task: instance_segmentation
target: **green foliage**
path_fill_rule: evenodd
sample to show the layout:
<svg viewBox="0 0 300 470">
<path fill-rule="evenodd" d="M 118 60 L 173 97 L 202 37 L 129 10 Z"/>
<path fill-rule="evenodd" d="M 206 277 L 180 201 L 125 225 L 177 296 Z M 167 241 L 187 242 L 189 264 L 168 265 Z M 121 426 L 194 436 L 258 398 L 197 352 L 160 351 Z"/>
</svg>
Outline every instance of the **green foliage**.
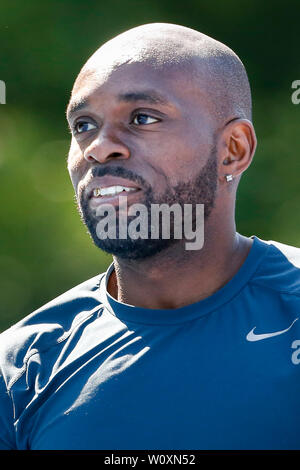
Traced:
<svg viewBox="0 0 300 470">
<path fill-rule="evenodd" d="M 236 0 L 205 2 L 194 0 L 184 2 L 176 0 L 85 2 L 76 0 L 52 1 L 9 2 L 1 3 L 0 36 L 0 79 L 5 81 L 7 89 L 7 105 L 0 105 L 1 236 L 0 253 L 0 292 L 1 298 L 0 331 L 5 329 L 29 313 L 74 285 L 105 270 L 112 258 L 96 249 L 79 218 L 74 201 L 73 190 L 66 168 L 66 160 L 70 137 L 65 120 L 65 109 L 74 79 L 85 61 L 102 42 L 131 27 L 148 22 L 168 22 L 182 24 L 199 30 L 229 45 L 242 59 L 247 69 L 253 92 L 254 111 L 253 116 L 258 139 L 258 147 L 253 163 L 241 180 L 237 202 L 237 228 L 240 233 L 300 246 L 299 207 L 300 202 L 299 181 L 299 127 L 300 107 L 291 103 L 291 82 L 300 78 L 297 42 L 299 36 L 298 1 L 280 2 L 243 2 Z"/>
</svg>

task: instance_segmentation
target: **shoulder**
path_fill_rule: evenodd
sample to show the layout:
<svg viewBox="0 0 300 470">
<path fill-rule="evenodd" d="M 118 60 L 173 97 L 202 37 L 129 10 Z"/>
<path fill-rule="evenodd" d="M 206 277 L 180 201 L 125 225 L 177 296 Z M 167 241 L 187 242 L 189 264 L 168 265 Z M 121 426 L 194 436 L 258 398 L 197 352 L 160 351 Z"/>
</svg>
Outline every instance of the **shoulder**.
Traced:
<svg viewBox="0 0 300 470">
<path fill-rule="evenodd" d="M 279 292 L 294 295 L 300 297 L 300 248 L 272 240 L 267 241 L 258 239 L 260 243 L 262 243 L 268 246 L 268 248 L 264 257 L 251 281 L 251 282 Z"/>
<path fill-rule="evenodd" d="M 69 335 L 76 326 L 101 308 L 101 300 L 99 294 L 99 284 L 105 273 L 102 273 L 76 286 L 47 303 L 2 333 L 0 335 L 0 366 L 7 386 L 15 382 L 19 375 L 23 373 L 24 369 L 29 358 L 34 354 L 42 350 L 46 350 L 62 341 Z"/>
</svg>

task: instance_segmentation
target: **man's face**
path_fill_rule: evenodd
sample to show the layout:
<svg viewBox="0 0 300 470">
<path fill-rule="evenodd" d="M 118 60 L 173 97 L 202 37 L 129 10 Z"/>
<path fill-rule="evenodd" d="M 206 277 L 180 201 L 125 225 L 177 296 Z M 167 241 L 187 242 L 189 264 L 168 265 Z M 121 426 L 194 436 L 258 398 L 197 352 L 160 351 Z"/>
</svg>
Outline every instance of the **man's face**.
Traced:
<svg viewBox="0 0 300 470">
<path fill-rule="evenodd" d="M 214 133 L 214 124 L 205 95 L 186 70 L 182 71 L 174 68 L 157 69 L 142 63 L 126 64 L 108 72 L 104 71 L 85 74 L 76 82 L 68 109 L 68 120 L 73 135 L 68 161 L 68 168 L 76 194 L 79 210 L 83 221 L 87 226 L 96 245 L 102 249 L 117 256 L 130 259 L 136 259 L 154 255 L 179 240 L 169 240 L 129 239 L 99 239 L 96 233 L 96 226 L 99 220 L 96 211 L 102 203 L 109 203 L 118 208 L 118 196 L 126 194 L 128 207 L 135 203 L 143 203 L 148 209 L 153 203 L 160 204 L 204 204 L 205 216 L 209 215 L 214 203 L 217 186 L 217 163 Z M 128 187 L 132 190 L 113 196 L 97 195 L 98 188 L 105 188 L 115 185 Z"/>
</svg>

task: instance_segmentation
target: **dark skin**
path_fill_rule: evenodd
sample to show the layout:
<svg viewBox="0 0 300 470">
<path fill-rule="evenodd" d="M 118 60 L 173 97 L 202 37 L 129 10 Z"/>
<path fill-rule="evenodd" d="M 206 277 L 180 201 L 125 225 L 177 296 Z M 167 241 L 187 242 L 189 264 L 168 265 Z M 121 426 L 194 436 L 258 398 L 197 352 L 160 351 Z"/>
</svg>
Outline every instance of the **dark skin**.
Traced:
<svg viewBox="0 0 300 470">
<path fill-rule="evenodd" d="M 218 122 L 210 107 L 210 98 L 202 91 L 207 85 L 193 82 L 185 70 L 180 68 L 169 70 L 162 68 L 159 72 L 144 62 L 115 67 L 109 73 L 97 74 L 97 79 L 91 80 L 90 74 L 83 74 L 76 83 L 70 104 L 85 98 L 86 105 L 68 117 L 71 129 L 79 120 L 89 123 L 84 133 L 73 135 L 68 162 L 68 168 L 77 196 L 90 169 L 96 165 L 123 166 L 143 177 L 157 193 L 164 193 L 167 176 L 174 186 L 178 181 L 189 181 L 205 165 L 213 144 L 213 136 L 217 135 L 218 184 L 214 208 L 205 224 L 204 247 L 197 251 L 187 251 L 181 241 L 163 251 L 146 259 L 130 260 L 113 257 L 115 269 L 108 282 L 108 292 L 117 300 L 134 306 L 155 309 L 174 309 L 194 303 L 211 295 L 222 287 L 234 276 L 245 260 L 253 241 L 236 233 L 235 218 L 235 198 L 239 176 L 249 167 L 255 151 L 256 139 L 251 121 L 232 115 L 228 116 L 225 122 Z M 166 102 L 151 102 L 147 99 L 121 100 L 119 94 L 140 93 L 154 89 Z M 135 110 L 149 116 L 148 123 L 142 125 L 129 119 Z M 235 179 L 229 184 L 224 177 L 231 173 Z"/>
</svg>

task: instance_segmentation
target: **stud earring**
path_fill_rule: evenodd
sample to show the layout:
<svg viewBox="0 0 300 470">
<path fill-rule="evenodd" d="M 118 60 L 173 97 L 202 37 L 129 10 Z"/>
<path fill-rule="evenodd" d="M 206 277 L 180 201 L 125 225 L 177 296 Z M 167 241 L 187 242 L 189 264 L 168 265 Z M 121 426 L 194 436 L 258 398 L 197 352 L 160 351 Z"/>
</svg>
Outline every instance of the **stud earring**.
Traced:
<svg viewBox="0 0 300 470">
<path fill-rule="evenodd" d="M 229 182 L 233 180 L 233 178 L 232 174 L 224 176 L 226 177 L 226 181 Z"/>
</svg>

